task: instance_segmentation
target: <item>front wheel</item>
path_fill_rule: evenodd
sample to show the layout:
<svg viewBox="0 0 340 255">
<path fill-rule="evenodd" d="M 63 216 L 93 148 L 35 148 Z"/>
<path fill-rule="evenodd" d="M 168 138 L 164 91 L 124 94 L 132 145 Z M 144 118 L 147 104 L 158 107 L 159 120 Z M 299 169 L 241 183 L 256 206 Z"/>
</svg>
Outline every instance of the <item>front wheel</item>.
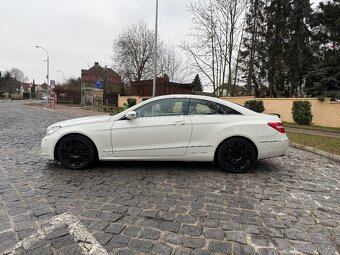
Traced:
<svg viewBox="0 0 340 255">
<path fill-rule="evenodd" d="M 95 160 L 95 149 L 93 145 L 90 140 L 83 136 L 79 135 L 69 135 L 62 139 L 59 144 L 57 150 L 58 158 L 61 164 L 66 168 L 75 170 L 88 168 Z"/>
<path fill-rule="evenodd" d="M 217 158 L 219 164 L 222 169 L 228 172 L 235 173 L 243 173 L 247 171 L 255 160 L 255 151 L 253 147 L 247 140 L 240 138 L 231 138 L 223 143 L 220 148 L 218 152 Z"/>
</svg>

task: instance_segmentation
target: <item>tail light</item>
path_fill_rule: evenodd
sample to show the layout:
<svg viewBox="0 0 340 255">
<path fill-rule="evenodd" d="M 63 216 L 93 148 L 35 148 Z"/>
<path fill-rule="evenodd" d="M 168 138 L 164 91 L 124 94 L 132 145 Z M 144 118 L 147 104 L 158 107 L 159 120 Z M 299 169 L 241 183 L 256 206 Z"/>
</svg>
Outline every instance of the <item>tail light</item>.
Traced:
<svg viewBox="0 0 340 255">
<path fill-rule="evenodd" d="M 281 133 L 285 133 L 285 130 L 282 123 L 280 122 L 271 122 L 267 123 L 268 125 Z"/>
</svg>

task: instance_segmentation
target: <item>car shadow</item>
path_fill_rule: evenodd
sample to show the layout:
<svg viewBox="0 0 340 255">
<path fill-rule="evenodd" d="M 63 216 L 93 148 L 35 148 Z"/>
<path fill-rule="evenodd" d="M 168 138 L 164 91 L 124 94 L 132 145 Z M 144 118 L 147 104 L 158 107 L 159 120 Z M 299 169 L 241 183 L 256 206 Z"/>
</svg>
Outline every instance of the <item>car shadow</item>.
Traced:
<svg viewBox="0 0 340 255">
<path fill-rule="evenodd" d="M 108 173 L 114 171 L 126 171 L 130 173 L 135 171 L 139 173 L 142 172 L 168 172 L 166 171 L 177 172 L 193 173 L 202 172 L 210 172 L 223 173 L 227 174 L 234 175 L 233 173 L 224 172 L 219 166 L 214 164 L 211 162 L 204 162 L 162 161 L 101 161 L 97 162 L 90 168 L 82 170 L 72 170 L 64 168 L 60 163 L 55 161 L 50 161 L 52 162 L 47 163 L 46 168 L 53 171 L 62 171 L 75 172 L 88 173 L 96 171 L 103 173 Z M 269 174 L 277 171 L 277 167 L 271 161 L 265 160 L 254 161 L 253 167 L 248 171 L 241 175 L 256 174 L 254 175 L 263 174 Z"/>
</svg>

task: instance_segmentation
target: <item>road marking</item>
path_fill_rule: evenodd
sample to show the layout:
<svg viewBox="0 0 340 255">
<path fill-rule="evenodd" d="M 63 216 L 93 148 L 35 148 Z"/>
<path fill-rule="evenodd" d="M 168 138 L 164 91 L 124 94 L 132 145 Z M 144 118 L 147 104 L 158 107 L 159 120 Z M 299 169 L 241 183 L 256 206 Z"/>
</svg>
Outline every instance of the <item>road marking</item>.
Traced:
<svg viewBox="0 0 340 255">
<path fill-rule="evenodd" d="M 38 233 L 30 236 L 24 239 L 11 248 L 5 251 L 4 254 L 13 254 L 15 250 L 20 247 L 27 249 L 37 242 L 37 241 L 45 239 L 47 234 L 51 233 L 55 228 L 65 225 L 67 226 L 70 233 L 80 248 L 81 248 L 84 255 L 108 255 L 108 253 L 99 243 L 80 221 L 76 216 L 70 214 L 64 213 L 53 218 L 48 221 L 48 225 L 42 228 L 39 222 L 35 222 L 38 227 Z"/>
</svg>

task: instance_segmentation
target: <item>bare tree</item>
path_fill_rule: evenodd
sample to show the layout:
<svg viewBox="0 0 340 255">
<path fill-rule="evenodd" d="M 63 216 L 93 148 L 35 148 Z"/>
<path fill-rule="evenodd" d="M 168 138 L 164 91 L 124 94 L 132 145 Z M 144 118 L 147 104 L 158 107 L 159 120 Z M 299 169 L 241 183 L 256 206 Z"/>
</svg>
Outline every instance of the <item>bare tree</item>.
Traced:
<svg viewBox="0 0 340 255">
<path fill-rule="evenodd" d="M 28 77 L 26 76 L 25 75 L 23 71 L 17 68 L 12 68 L 8 71 L 7 71 L 10 75 L 11 77 L 17 81 L 23 82 L 27 82 L 28 81 Z"/>
<path fill-rule="evenodd" d="M 226 91 L 229 96 L 232 92 L 232 85 L 235 78 L 235 72 L 239 69 L 235 67 L 238 65 L 237 59 L 239 48 L 239 42 L 242 36 L 243 24 L 244 21 L 243 16 L 246 9 L 247 0 L 199 0 L 190 4 L 189 9 L 193 16 L 193 29 L 190 35 L 191 40 L 183 43 L 182 47 L 189 55 L 193 60 L 199 72 L 203 74 L 212 85 L 214 93 L 218 96 L 221 95 L 222 91 Z"/>
<path fill-rule="evenodd" d="M 161 76 L 168 75 L 169 78 L 171 82 L 175 81 L 180 82 L 184 81 L 182 76 L 184 68 L 183 67 L 183 59 L 179 51 L 175 46 L 171 44 L 168 44 L 160 48 L 159 53 L 159 63 L 158 70 L 159 68 L 159 73 Z"/>
<path fill-rule="evenodd" d="M 148 28 L 147 24 L 143 21 L 139 21 L 138 23 L 124 30 L 115 41 L 113 45 L 114 62 L 114 66 L 126 82 L 135 81 L 140 81 L 143 79 L 149 79 L 153 76 L 152 67 L 152 60 L 154 52 L 154 35 L 153 31 Z"/>
</svg>

